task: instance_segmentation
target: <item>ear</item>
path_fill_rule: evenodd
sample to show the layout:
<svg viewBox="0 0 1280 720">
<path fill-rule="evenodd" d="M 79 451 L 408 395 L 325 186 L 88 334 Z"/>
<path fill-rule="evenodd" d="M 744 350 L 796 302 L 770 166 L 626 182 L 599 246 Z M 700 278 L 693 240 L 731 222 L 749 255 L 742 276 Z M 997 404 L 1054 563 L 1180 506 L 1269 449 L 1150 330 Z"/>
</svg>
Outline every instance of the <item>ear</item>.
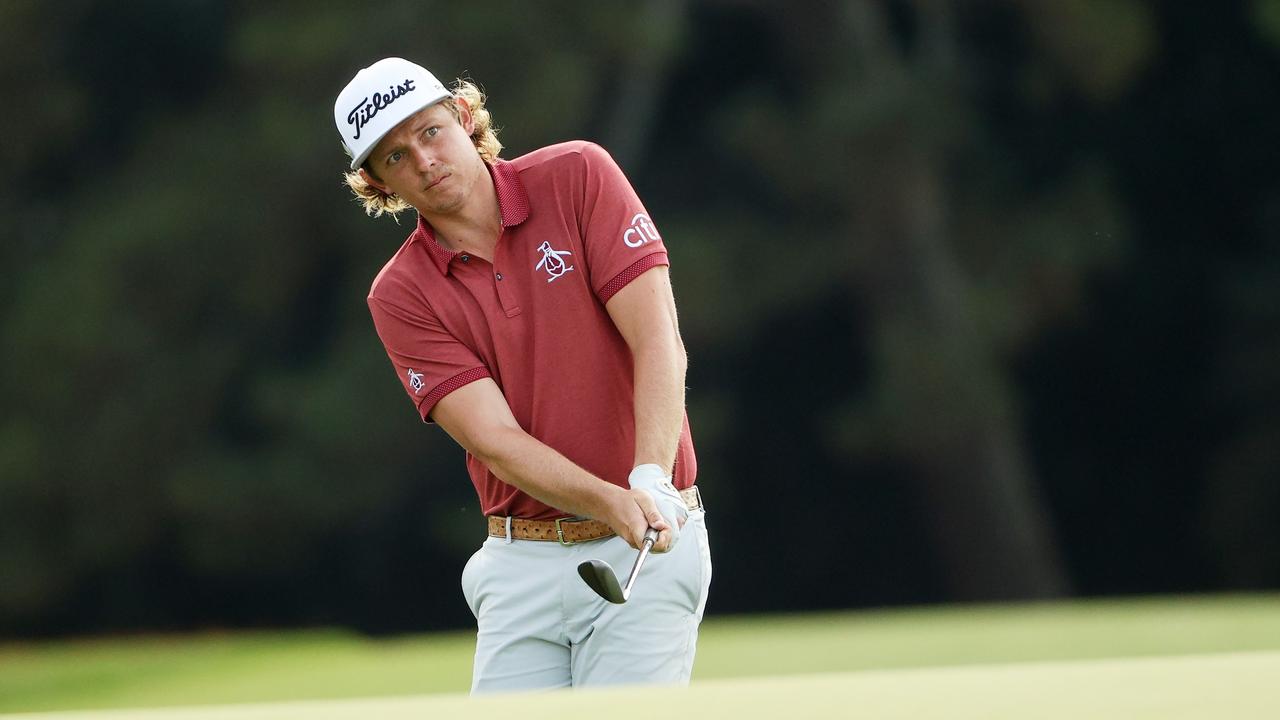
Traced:
<svg viewBox="0 0 1280 720">
<path fill-rule="evenodd" d="M 394 193 L 384 184 L 379 181 L 362 166 L 358 171 L 363 180 L 368 184 L 382 192 L 383 194 L 390 195 Z"/>
<path fill-rule="evenodd" d="M 458 109 L 458 117 L 460 124 L 468 136 L 473 135 L 475 128 L 475 121 L 468 104 L 466 100 L 460 97 L 455 97 L 454 100 Z"/>
</svg>

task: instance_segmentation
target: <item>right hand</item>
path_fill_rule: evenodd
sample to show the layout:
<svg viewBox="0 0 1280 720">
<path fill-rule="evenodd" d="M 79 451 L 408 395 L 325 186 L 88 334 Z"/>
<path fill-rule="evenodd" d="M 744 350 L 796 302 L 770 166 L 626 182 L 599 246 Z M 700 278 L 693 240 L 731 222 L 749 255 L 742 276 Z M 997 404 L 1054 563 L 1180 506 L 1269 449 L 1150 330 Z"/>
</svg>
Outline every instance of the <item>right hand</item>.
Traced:
<svg viewBox="0 0 1280 720">
<path fill-rule="evenodd" d="M 608 507 L 599 519 L 608 524 L 613 531 L 633 548 L 640 549 L 646 532 L 650 527 L 660 531 L 651 552 L 662 553 L 670 549 L 672 542 L 671 526 L 663 516 L 650 493 L 644 490 L 630 490 L 613 486 L 617 492 L 611 492 Z"/>
</svg>

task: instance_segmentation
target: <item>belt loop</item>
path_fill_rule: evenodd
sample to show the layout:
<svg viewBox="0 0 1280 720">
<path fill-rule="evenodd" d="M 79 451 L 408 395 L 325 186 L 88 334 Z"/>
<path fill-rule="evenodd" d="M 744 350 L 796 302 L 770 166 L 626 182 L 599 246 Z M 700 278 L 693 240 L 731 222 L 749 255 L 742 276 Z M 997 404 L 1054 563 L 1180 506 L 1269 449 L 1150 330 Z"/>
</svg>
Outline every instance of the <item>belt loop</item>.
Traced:
<svg viewBox="0 0 1280 720">
<path fill-rule="evenodd" d="M 510 545 L 513 541 L 512 532 L 512 517 L 508 515 L 505 519 L 505 543 Z"/>
</svg>

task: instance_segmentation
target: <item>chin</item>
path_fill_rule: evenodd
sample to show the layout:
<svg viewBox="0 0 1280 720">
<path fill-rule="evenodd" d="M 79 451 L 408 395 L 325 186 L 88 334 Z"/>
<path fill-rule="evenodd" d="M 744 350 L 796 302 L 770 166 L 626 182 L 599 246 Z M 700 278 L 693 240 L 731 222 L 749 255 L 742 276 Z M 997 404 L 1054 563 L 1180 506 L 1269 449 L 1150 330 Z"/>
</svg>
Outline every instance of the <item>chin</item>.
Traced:
<svg viewBox="0 0 1280 720">
<path fill-rule="evenodd" d="M 438 193 L 433 197 L 424 197 L 422 201 L 422 207 L 426 209 L 433 214 L 449 213 L 463 205 L 463 194 L 451 192 L 449 193 Z"/>
</svg>

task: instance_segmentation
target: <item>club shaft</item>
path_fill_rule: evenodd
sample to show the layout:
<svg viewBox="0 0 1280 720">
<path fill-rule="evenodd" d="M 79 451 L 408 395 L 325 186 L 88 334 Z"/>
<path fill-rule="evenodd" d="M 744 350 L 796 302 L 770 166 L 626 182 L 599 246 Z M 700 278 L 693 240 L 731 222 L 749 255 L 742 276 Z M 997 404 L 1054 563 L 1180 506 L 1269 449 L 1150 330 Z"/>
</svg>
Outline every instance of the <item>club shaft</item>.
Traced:
<svg viewBox="0 0 1280 720">
<path fill-rule="evenodd" d="M 657 535 L 657 531 L 651 528 L 645 534 L 642 546 L 628 578 L 622 590 L 623 598 L 628 598 L 634 583 L 648 554 L 656 540 Z"/>
</svg>

